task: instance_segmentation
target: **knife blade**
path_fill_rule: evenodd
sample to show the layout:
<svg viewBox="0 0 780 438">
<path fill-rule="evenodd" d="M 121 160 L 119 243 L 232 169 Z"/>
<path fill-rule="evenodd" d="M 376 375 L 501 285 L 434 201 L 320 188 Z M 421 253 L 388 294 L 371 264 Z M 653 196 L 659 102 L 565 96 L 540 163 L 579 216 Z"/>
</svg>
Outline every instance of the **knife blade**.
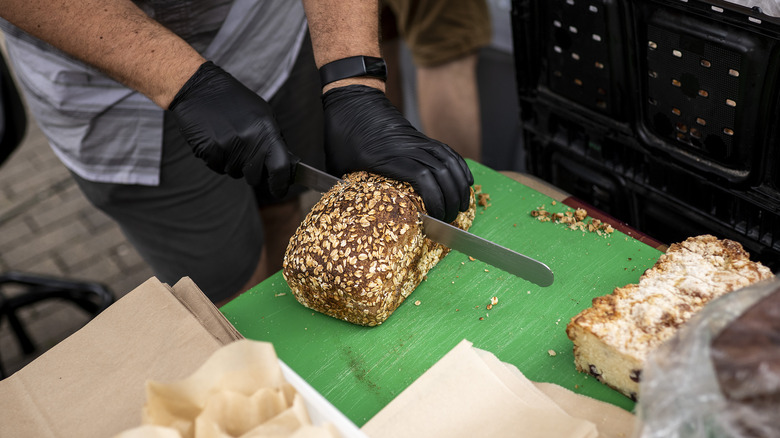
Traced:
<svg viewBox="0 0 780 438">
<path fill-rule="evenodd" d="M 450 248 L 458 251 L 543 287 L 550 286 L 554 280 L 554 275 L 548 266 L 541 262 L 449 224 L 421 213 L 424 234 L 429 238 Z M 336 184 L 343 181 L 336 177 L 299 161 L 293 182 L 320 192 L 326 192 Z"/>
</svg>

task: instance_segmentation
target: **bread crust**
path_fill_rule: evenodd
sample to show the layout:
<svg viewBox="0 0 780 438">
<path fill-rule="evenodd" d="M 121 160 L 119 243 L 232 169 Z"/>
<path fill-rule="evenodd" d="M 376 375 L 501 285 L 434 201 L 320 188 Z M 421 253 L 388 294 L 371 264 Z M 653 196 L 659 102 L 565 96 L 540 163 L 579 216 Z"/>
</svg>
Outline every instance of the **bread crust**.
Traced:
<svg viewBox="0 0 780 438">
<path fill-rule="evenodd" d="M 419 215 L 425 211 L 422 199 L 415 193 L 410 185 L 365 172 L 355 172 L 345 176 L 344 181 L 328 191 L 312 209 L 291 239 L 284 258 L 283 275 L 297 300 L 306 307 L 339 319 L 366 326 L 374 326 L 383 323 L 421 282 L 430 269 L 449 252 L 448 248 L 424 237 Z M 452 225 L 468 230 L 474 218 L 476 205 L 472 190 L 469 210 L 460 213 Z"/>
<path fill-rule="evenodd" d="M 567 334 L 574 344 L 575 363 L 578 371 L 591 373 L 601 381 L 633 399 L 637 398 L 642 367 L 649 353 L 659 345 L 674 335 L 678 327 L 687 321 L 708 302 L 727 293 L 773 276 L 772 272 L 759 262 L 751 261 L 748 254 L 739 243 L 726 239 L 720 240 L 711 235 L 700 235 L 671 245 L 665 254 L 641 276 L 638 283 L 616 288 L 612 294 L 593 299 L 592 306 L 573 317 L 567 327 Z"/>
</svg>

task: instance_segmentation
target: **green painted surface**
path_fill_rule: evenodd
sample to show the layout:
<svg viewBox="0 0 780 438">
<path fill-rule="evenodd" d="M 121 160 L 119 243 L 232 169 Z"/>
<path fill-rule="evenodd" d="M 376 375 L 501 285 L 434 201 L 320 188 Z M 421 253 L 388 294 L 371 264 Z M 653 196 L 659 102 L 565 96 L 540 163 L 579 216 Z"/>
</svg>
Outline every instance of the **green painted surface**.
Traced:
<svg viewBox="0 0 780 438">
<path fill-rule="evenodd" d="M 572 345 L 564 331 L 571 317 L 590 305 L 592 298 L 612 292 L 615 287 L 637 282 L 640 275 L 657 260 L 661 252 L 617 231 L 609 237 L 567 229 L 565 225 L 541 222 L 530 216 L 530 211 L 544 204 L 551 213 L 568 209 L 560 204 L 553 206 L 550 198 L 481 165 L 470 162 L 475 180 L 490 197 L 492 205 L 486 208 L 479 207 L 471 232 L 544 262 L 554 271 L 555 281 L 551 287 L 542 288 L 454 251 L 447 256 L 428 274 L 427 278 L 384 324 L 372 328 L 360 327 L 309 310 L 295 301 L 280 272 L 220 309 L 229 321 L 247 338 L 272 342 L 280 358 L 284 361 L 357 425 L 362 425 L 463 339 L 473 342 L 474 346 L 494 353 L 499 359 L 515 365 L 531 380 L 557 383 L 569 389 L 632 410 L 635 403 L 589 376 L 577 372 L 573 363 Z M 487 311 L 486 306 L 495 295 L 499 303 Z"/>
</svg>

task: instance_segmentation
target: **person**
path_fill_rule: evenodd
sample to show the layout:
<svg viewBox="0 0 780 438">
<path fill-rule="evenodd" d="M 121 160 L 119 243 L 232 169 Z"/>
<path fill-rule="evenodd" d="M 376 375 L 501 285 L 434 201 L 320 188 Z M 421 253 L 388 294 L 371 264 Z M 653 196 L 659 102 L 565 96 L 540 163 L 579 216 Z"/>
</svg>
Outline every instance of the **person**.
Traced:
<svg viewBox="0 0 780 438">
<path fill-rule="evenodd" d="M 171 2 L 116 0 L 100 2 L 69 0 L 53 3 L 42 0 L 0 0 L 0 13 L 7 49 L 31 110 L 53 148 L 91 202 L 112 217 L 162 281 L 170 283 L 189 275 L 218 306 L 266 278 L 281 261 L 278 252 L 299 222 L 294 201 L 299 190 L 291 187 L 298 160 L 322 166 L 335 175 L 363 169 L 410 183 L 421 196 L 429 215 L 448 221 L 467 208 L 472 175 L 462 158 L 445 144 L 422 135 L 387 101 L 378 36 L 378 3 L 365 0 L 305 0 L 298 2 L 212 0 Z M 265 226 L 257 211 L 264 210 Z M 264 245 L 264 238 L 278 246 Z"/>
<path fill-rule="evenodd" d="M 479 49 L 491 43 L 491 20 L 488 5 L 485 0 L 471 0 L 456 2 L 437 0 L 382 0 L 381 22 L 382 26 L 382 50 L 388 65 L 387 96 L 396 107 L 403 109 L 405 104 L 400 54 L 400 42 L 402 38 L 410 50 L 415 70 L 417 106 L 422 130 L 428 135 L 449 145 L 465 158 L 482 161 L 482 150 L 480 104 L 476 69 Z"/>
</svg>

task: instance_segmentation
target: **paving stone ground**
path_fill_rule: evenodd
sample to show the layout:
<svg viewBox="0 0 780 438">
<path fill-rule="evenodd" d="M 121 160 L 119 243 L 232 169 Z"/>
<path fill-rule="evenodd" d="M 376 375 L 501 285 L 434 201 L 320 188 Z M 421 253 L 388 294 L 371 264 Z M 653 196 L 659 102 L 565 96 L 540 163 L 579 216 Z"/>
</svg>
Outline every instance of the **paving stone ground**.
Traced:
<svg viewBox="0 0 780 438">
<path fill-rule="evenodd" d="M 99 282 L 108 287 L 117 299 L 124 295 L 153 275 L 150 268 L 127 241 L 116 224 L 86 200 L 65 168 L 51 150 L 45 137 L 32 120 L 24 141 L 9 159 L 0 166 L 0 274 L 11 271 L 68 279 Z M 50 300 L 35 305 L 21 313 L 22 321 L 37 347 L 36 353 L 28 355 L 23 354 L 6 320 L 0 320 L 0 361 L 7 373 L 15 372 L 43 352 L 83 326 L 90 319 L 81 309 L 65 301 Z M 3 291 L 11 296 L 21 290 L 8 288 Z"/>
<path fill-rule="evenodd" d="M 0 166 L 0 274 L 13 271 L 72 280 L 98 282 L 108 287 L 117 300 L 154 275 L 151 269 L 126 240 L 119 228 L 111 219 L 91 205 L 81 193 L 69 172 L 53 153 L 45 137 L 35 123 L 31 122 L 25 140 L 8 160 Z M 22 321 L 38 349 L 32 355 L 23 353 L 7 321 L 0 319 L 0 361 L 6 373 L 10 374 L 20 369 L 41 354 L 82 327 L 89 319 L 86 313 L 71 303 L 58 300 L 51 300 L 34 305 L 20 313 Z M 319 196 L 311 192 L 303 195 L 302 204 L 304 209 L 310 208 Z M 16 288 L 6 288 L 2 291 L 9 296 L 22 292 Z"/>
</svg>

